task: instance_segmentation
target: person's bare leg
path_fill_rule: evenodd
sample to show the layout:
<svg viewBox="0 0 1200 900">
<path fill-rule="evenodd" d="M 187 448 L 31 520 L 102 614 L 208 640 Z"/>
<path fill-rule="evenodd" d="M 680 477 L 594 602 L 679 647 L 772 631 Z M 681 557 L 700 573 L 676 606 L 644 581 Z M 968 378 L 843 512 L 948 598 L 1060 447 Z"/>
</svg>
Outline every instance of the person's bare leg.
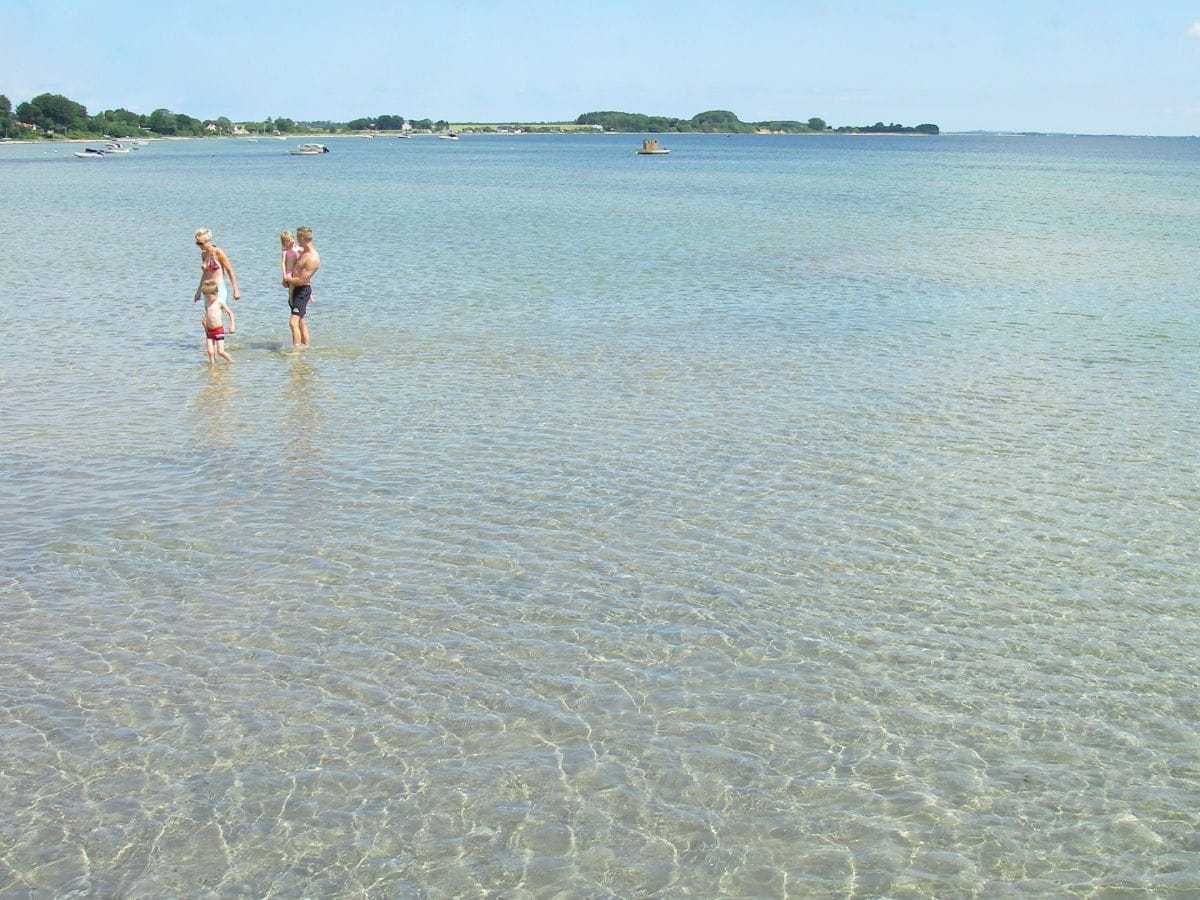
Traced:
<svg viewBox="0 0 1200 900">
<path fill-rule="evenodd" d="M 294 349 L 302 346 L 302 336 L 301 327 L 303 320 L 298 316 L 292 315 L 289 320 L 289 326 L 291 333 L 292 340 Z"/>
</svg>

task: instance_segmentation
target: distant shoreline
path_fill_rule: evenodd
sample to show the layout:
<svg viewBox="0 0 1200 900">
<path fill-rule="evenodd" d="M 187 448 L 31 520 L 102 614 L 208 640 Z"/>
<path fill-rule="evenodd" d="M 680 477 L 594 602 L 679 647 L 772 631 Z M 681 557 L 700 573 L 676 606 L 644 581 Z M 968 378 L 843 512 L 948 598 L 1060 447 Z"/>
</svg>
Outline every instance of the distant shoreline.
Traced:
<svg viewBox="0 0 1200 900">
<path fill-rule="evenodd" d="M 453 128 L 457 134 L 472 138 L 575 137 L 583 136 L 612 137 L 663 136 L 655 132 L 592 132 L 582 131 L 560 132 L 516 132 L 472 131 L 468 128 Z M 903 137 L 922 138 L 930 135 L 903 133 L 886 134 L 865 132 L 815 133 L 759 132 L 750 133 L 728 132 L 694 132 L 690 133 L 674 133 L 665 138 L 669 140 L 681 136 L 700 134 L 712 136 L 735 136 L 773 138 L 817 138 L 843 136 L 854 137 Z M 305 132 L 287 134 L 284 141 L 293 142 L 319 138 L 323 139 L 338 138 L 394 139 L 401 137 L 401 132 Z M 113 141 L 129 142 L 129 138 L 94 138 L 18 139 L 0 140 L 0 145 L 53 146 L 61 145 L 98 144 Z M 229 141 L 278 141 L 277 136 L 227 135 L 197 136 L 159 136 L 137 139 L 150 142 Z M 414 139 L 439 137 L 438 133 L 422 133 L 408 136 Z"/>
<path fill-rule="evenodd" d="M 477 130 L 478 124 L 453 125 L 449 130 L 473 138 L 503 137 L 516 138 L 531 136 L 571 136 L 624 137 L 647 135 L 669 140 L 681 135 L 704 134 L 716 136 L 815 138 L 836 136 L 857 137 L 899 137 L 926 138 L 931 137 L 1094 138 L 1196 140 L 1200 137 L 1193 135 L 1147 135 L 1100 133 L 980 131 L 942 132 L 938 135 L 903 132 L 832 131 L 799 133 L 781 132 L 626 132 L 579 129 L 568 131 L 523 131 L 503 132 L 492 130 Z M 44 138 L 40 139 L 0 138 L 0 145 L 43 146 L 93 144 L 111 140 L 124 141 L 138 140 L 151 142 L 216 141 L 266 141 L 281 140 L 278 135 L 156 135 L 143 138 Z M 414 138 L 437 138 L 438 132 L 344 132 L 304 131 L 283 135 L 283 141 L 303 141 L 316 138 L 397 138 L 404 135 Z"/>
</svg>

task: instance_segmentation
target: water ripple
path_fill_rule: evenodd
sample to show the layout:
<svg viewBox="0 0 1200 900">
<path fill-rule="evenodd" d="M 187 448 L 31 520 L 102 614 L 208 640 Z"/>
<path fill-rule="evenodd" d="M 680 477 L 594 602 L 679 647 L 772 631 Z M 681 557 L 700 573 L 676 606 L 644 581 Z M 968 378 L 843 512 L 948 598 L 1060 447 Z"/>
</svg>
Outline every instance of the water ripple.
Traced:
<svg viewBox="0 0 1200 900">
<path fill-rule="evenodd" d="M 59 159 L 0 169 L 0 184 L 20 221 L 11 294 L 33 301 L 10 335 L 19 354 L 0 365 L 0 604 L 0 894 L 133 896 L 962 896 L 1197 892 L 1196 624 L 1195 311 L 1187 308 L 1194 167 L 1115 143 L 1100 153 L 994 140 L 774 143 L 705 135 L 653 171 L 602 138 L 422 145 L 344 140 L 313 178 L 309 208 L 284 208 L 279 199 L 297 161 L 232 142 L 213 143 L 224 184 L 211 212 L 193 208 L 198 143 L 157 146 L 104 183 Z M 231 367 L 208 371 L 198 351 L 189 230 L 218 209 L 240 211 L 218 223 L 244 288 Z M 92 326 L 89 286 L 58 262 L 105 221 L 116 196 L 133 205 L 125 238 L 131 330 L 122 360 Z M 314 350 L 289 354 L 271 236 L 299 215 L 317 222 L 327 260 L 312 317 Z"/>
</svg>

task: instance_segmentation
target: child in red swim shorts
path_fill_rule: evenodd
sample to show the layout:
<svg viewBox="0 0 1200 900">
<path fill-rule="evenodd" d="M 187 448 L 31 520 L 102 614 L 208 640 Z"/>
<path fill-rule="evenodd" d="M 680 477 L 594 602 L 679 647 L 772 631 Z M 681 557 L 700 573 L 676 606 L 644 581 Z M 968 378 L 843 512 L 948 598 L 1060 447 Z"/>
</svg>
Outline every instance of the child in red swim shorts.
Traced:
<svg viewBox="0 0 1200 900">
<path fill-rule="evenodd" d="M 224 347 L 225 332 L 223 326 L 223 314 L 228 314 L 230 322 L 229 334 L 235 333 L 235 323 L 233 311 L 218 298 L 218 285 L 214 282 L 205 282 L 200 289 L 205 302 L 205 311 L 201 321 L 205 331 L 205 351 L 210 365 L 215 364 L 215 360 L 218 355 L 230 364 L 233 360 Z"/>
</svg>

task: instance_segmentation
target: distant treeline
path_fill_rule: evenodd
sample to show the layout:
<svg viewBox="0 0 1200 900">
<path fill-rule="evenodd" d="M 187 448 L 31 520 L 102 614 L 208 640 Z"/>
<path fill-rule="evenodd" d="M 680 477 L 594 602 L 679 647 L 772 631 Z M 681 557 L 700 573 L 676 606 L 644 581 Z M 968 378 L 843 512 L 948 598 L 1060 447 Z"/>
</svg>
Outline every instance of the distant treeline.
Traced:
<svg viewBox="0 0 1200 900">
<path fill-rule="evenodd" d="M 377 130 L 400 130 L 406 119 L 397 115 L 385 115 L 368 119 L 358 119 L 348 123 L 320 122 L 299 122 L 287 117 L 235 123 L 226 117 L 199 119 L 163 108 L 146 115 L 123 109 L 107 110 L 91 116 L 85 106 L 62 95 L 42 94 L 13 108 L 9 98 L 0 94 L 0 135 L 7 137 L 57 136 L 75 138 L 106 136 L 121 138 L 149 134 L 160 136 L 199 136 L 242 133 L 249 134 L 271 134 L 304 131 Z M 411 128 L 432 130 L 449 127 L 447 122 L 424 119 L 410 122 Z"/>
<path fill-rule="evenodd" d="M 163 108 L 145 116 L 125 109 L 107 110 L 91 116 L 83 105 L 58 94 L 42 94 L 13 108 L 8 98 L 0 94 L 0 135 L 7 137 L 132 137 L 147 133 L 158 136 L 194 136 L 240 134 L 275 134 L 296 132 L 389 131 L 404 129 L 407 120 L 398 115 L 382 115 L 339 123 L 328 121 L 299 122 L 287 117 L 235 123 L 226 117 L 199 119 Z M 939 134 L 939 127 L 930 123 L 911 127 L 879 122 L 874 125 L 831 128 L 821 118 L 810 118 L 807 122 L 793 121 L 741 122 L 735 114 L 726 110 L 710 110 L 685 119 L 611 111 L 585 113 L 574 122 L 575 127 L 591 127 L 613 132 L 654 133 L 754 133 L 758 132 L 807 133 L 886 133 Z M 445 130 L 451 126 L 446 120 L 408 120 L 407 126 L 415 130 Z M 512 126 L 531 131 L 558 130 L 549 122 L 532 126 Z"/>
<path fill-rule="evenodd" d="M 735 113 L 725 110 L 710 110 L 686 119 L 613 111 L 591 112 L 578 117 L 575 124 L 599 127 L 606 131 L 644 133 L 754 133 L 765 132 L 800 133 L 889 133 L 937 135 L 941 132 L 936 124 L 923 124 L 913 127 L 879 122 L 870 126 L 843 126 L 833 129 L 822 119 L 814 117 L 804 122 L 787 120 L 746 123 L 741 121 Z"/>
<path fill-rule="evenodd" d="M 42 94 L 13 108 L 8 98 L 0 94 L 0 132 L 7 137 L 60 136 L 74 138 L 83 138 L 104 135 L 114 137 L 131 137 L 148 133 L 160 136 L 197 136 L 216 133 L 228 134 L 240 129 L 248 133 L 271 133 L 298 130 L 302 125 L 288 118 L 235 124 L 225 117 L 203 120 L 163 108 L 146 115 L 123 109 L 108 110 L 91 116 L 85 106 L 62 95 Z"/>
</svg>

